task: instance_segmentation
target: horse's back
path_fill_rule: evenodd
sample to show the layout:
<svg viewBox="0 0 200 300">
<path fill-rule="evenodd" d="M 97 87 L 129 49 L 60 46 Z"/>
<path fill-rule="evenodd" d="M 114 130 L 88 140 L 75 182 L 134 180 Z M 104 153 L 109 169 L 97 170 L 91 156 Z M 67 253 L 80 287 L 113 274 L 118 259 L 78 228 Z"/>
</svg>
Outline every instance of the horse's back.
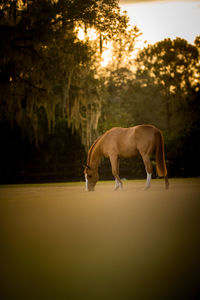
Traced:
<svg viewBox="0 0 200 300">
<path fill-rule="evenodd" d="M 115 152 L 118 156 L 125 157 L 130 157 L 135 155 L 139 152 L 148 152 L 152 151 L 155 146 L 155 134 L 160 130 L 152 125 L 139 125 L 134 127 L 126 128 L 116 127 L 112 128 L 106 132 L 100 140 L 101 144 L 101 150 L 103 155 L 108 157 Z"/>
<path fill-rule="evenodd" d="M 102 139 L 102 151 L 105 156 L 109 156 L 112 153 L 116 153 L 118 156 L 127 157 L 131 156 L 136 154 L 136 146 L 133 138 L 134 132 L 134 127 L 128 128 L 115 127 L 107 131 Z"/>
</svg>

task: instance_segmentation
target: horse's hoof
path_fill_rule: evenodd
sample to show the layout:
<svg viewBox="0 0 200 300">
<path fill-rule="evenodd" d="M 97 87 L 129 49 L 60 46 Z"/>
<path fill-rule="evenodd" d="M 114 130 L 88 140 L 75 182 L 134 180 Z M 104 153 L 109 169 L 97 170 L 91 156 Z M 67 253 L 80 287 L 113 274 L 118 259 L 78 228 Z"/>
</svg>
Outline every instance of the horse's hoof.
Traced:
<svg viewBox="0 0 200 300">
<path fill-rule="evenodd" d="M 144 191 L 148 190 L 150 187 L 151 186 L 144 186 L 146 187 L 142 190 Z"/>
<path fill-rule="evenodd" d="M 119 188 L 119 186 L 115 187 L 112 189 L 112 192 L 114 192 L 118 190 Z"/>
<path fill-rule="evenodd" d="M 119 189 L 121 190 L 119 191 L 123 191 L 123 186 L 116 186 L 118 187 L 114 187 L 112 191 L 113 192 L 114 192 Z"/>
</svg>

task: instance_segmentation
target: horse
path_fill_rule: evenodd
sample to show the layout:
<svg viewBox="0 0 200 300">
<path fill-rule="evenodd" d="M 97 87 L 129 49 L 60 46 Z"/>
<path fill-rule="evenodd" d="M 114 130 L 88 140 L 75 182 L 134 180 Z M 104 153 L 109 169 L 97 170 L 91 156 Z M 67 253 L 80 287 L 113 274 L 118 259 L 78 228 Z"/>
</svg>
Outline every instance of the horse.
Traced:
<svg viewBox="0 0 200 300">
<path fill-rule="evenodd" d="M 115 185 L 113 191 L 117 190 L 118 188 L 123 189 L 123 184 L 119 176 L 119 162 L 120 158 L 131 158 L 139 153 L 141 155 L 146 171 L 147 176 L 146 183 L 144 190 L 150 189 L 153 167 L 149 157 L 155 150 L 156 158 L 156 169 L 159 177 L 164 177 L 165 181 L 165 188 L 168 189 L 169 187 L 165 158 L 163 134 L 159 129 L 152 125 L 138 125 L 133 127 L 128 128 L 114 127 L 107 131 L 96 139 L 88 151 L 87 163 L 84 167 L 84 172 L 86 184 L 86 191 L 94 191 L 95 185 L 99 179 L 98 168 L 102 157 L 106 157 L 110 160 L 113 176 L 115 180 Z"/>
</svg>

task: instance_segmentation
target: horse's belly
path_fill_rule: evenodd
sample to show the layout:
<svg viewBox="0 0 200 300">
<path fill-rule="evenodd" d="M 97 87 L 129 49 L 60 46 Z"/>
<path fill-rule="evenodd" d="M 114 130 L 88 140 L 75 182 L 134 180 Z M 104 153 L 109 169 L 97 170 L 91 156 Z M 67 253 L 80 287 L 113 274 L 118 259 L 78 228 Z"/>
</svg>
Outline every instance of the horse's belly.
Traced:
<svg viewBox="0 0 200 300">
<path fill-rule="evenodd" d="M 130 148 L 128 149 L 121 149 L 119 152 L 119 156 L 122 157 L 127 158 L 132 157 L 136 155 L 137 155 L 137 152 L 136 148 Z"/>
<path fill-rule="evenodd" d="M 135 156 L 137 153 L 137 149 L 135 143 L 134 144 L 133 140 L 128 139 L 127 141 L 123 143 L 119 143 L 118 146 L 119 152 L 119 156 L 127 158 L 130 157 Z"/>
<path fill-rule="evenodd" d="M 108 149 L 104 149 L 103 154 L 105 157 L 109 157 L 113 155 L 114 154 L 118 156 L 118 157 L 125 158 L 133 157 L 134 156 L 138 154 L 136 153 L 138 153 L 136 148 L 134 147 L 111 147 Z"/>
</svg>

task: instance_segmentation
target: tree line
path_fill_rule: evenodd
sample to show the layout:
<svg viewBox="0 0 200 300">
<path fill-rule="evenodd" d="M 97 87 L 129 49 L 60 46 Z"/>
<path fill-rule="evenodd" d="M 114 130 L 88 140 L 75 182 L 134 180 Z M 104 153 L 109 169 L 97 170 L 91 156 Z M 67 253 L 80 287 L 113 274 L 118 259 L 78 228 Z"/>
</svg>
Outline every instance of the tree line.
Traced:
<svg viewBox="0 0 200 300">
<path fill-rule="evenodd" d="M 136 43 L 141 34 L 138 28 L 130 26 L 126 12 L 122 12 L 116 0 L 87 1 L 75 0 L 29 0 L 25 1 L 1 0 L 0 5 L 0 129 L 1 141 L 0 178 L 1 182 L 76 180 L 82 180 L 82 165 L 85 161 L 87 151 L 94 139 L 106 130 L 115 126 L 125 127 L 145 123 L 153 124 L 163 130 L 165 141 L 167 162 L 170 176 L 200 176 L 199 148 L 200 124 L 200 37 L 197 37 L 193 46 L 182 38 L 166 39 L 153 45 L 148 45 L 136 53 Z M 143 176 L 143 167 L 140 160 L 134 158 L 131 162 L 123 161 L 121 166 L 123 177 L 139 178 Z M 106 67 L 102 66 L 102 55 L 107 47 L 111 48 L 110 61 Z M 104 161 L 101 167 L 102 178 L 110 178 L 108 162 Z M 94 28 L 96 38 L 91 40 L 88 32 L 90 28 Z M 80 40 L 78 33 L 80 29 L 84 30 L 85 38 Z"/>
</svg>

